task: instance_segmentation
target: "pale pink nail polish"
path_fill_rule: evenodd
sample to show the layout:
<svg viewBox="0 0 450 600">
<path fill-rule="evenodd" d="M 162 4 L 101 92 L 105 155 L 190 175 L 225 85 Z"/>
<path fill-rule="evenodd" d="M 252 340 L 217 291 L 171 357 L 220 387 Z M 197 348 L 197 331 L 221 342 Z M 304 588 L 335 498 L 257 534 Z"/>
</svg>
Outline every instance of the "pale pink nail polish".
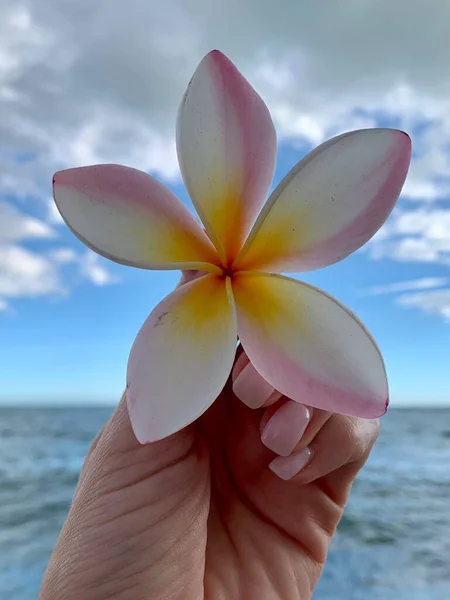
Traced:
<svg viewBox="0 0 450 600">
<path fill-rule="evenodd" d="M 244 404 L 254 409 L 259 408 L 271 397 L 274 392 L 274 388 L 267 382 L 263 378 L 256 370 L 251 363 L 248 363 L 239 374 L 233 384 L 233 392 Z"/>
<path fill-rule="evenodd" d="M 307 447 L 298 452 L 286 457 L 284 456 L 278 456 L 269 464 L 269 468 L 280 478 L 284 480 L 290 480 L 304 468 L 305 468 L 310 461 L 312 456 L 311 450 Z"/>
<path fill-rule="evenodd" d="M 261 439 L 264 445 L 274 452 L 282 456 L 289 456 L 300 441 L 307 427 L 310 420 L 310 412 L 308 408 L 302 404 L 288 400 L 276 411 L 267 423 L 264 428 L 261 435 Z"/>
</svg>

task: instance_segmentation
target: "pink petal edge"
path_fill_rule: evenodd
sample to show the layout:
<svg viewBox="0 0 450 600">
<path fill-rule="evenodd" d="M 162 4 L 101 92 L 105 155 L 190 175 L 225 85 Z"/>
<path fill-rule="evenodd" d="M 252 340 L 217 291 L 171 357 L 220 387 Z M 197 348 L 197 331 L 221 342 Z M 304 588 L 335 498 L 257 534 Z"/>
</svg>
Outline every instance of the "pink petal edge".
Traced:
<svg viewBox="0 0 450 600">
<path fill-rule="evenodd" d="M 195 219 L 170 190 L 151 176 L 138 170 L 118 165 L 96 165 L 61 171 L 55 174 L 53 181 L 55 203 L 66 224 L 81 241 L 98 253 L 119 263 L 144 268 L 202 268 L 208 261 L 214 264 L 219 262 L 214 247 Z"/>
<path fill-rule="evenodd" d="M 186 186 L 209 235 L 220 252 L 224 262 L 231 263 L 240 249 L 265 199 L 273 178 L 277 151 L 276 134 L 269 112 L 263 101 L 230 60 L 217 49 L 205 56 L 196 70 L 190 82 L 180 108 L 177 126 L 177 148 L 180 166 Z"/>
<path fill-rule="evenodd" d="M 234 288 L 238 319 L 238 333 L 242 344 L 256 371 L 276 389 L 290 399 L 324 410 L 365 418 L 375 418 L 385 413 L 388 405 L 388 388 L 384 361 L 376 343 L 365 327 L 353 313 L 334 298 L 311 285 L 283 276 L 267 274 L 243 275 Z M 259 298 L 258 305 L 252 300 L 254 296 Z"/>
</svg>

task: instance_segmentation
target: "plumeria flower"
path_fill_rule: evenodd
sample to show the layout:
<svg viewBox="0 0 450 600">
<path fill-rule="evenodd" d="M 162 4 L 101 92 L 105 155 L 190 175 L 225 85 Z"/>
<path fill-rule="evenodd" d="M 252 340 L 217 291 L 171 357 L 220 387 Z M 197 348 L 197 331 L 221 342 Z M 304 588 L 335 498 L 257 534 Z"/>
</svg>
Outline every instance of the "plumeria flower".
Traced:
<svg viewBox="0 0 450 600">
<path fill-rule="evenodd" d="M 134 432 L 141 444 L 162 439 L 194 421 L 214 402 L 228 379 L 235 356 L 238 337 L 256 371 L 274 388 L 293 400 L 338 413 L 370 418 L 384 414 L 388 403 L 388 385 L 382 356 L 374 340 L 353 313 L 324 291 L 280 274 L 318 269 L 339 261 L 365 244 L 383 224 L 395 204 L 407 174 L 411 152 L 410 138 L 400 130 L 380 129 L 353 131 L 327 141 L 305 157 L 289 172 L 264 203 L 273 179 L 277 151 L 275 130 L 267 106 L 225 55 L 214 50 L 203 59 L 192 77 L 182 101 L 177 122 L 177 151 L 183 179 L 203 224 L 204 230 L 181 202 L 157 180 L 138 170 L 115 165 L 102 165 L 64 170 L 54 176 L 54 200 L 67 225 L 87 246 L 113 261 L 146 269 L 198 270 L 205 274 L 177 288 L 152 311 L 137 336 L 130 353 L 127 376 L 128 407 Z"/>
</svg>

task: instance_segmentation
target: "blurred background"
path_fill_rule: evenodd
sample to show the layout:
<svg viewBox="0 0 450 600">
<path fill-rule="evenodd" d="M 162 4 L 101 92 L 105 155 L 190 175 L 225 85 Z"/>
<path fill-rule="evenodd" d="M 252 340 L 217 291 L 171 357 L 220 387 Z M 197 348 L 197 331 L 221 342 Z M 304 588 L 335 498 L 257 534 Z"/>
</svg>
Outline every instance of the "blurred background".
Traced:
<svg viewBox="0 0 450 600">
<path fill-rule="evenodd" d="M 323 140 L 346 130 L 378 126 L 400 127 L 413 138 L 414 155 L 410 175 L 399 204 L 385 226 L 367 246 L 343 262 L 303 278 L 331 292 L 357 312 L 377 338 L 386 359 L 391 385 L 392 409 L 383 420 L 382 435 L 370 461 L 358 479 L 315 600 L 447 600 L 450 596 L 450 317 L 450 19 L 450 4 L 439 0 L 341 0 L 269 1 L 168 0 L 164 2 L 96 0 L 2 0 L 0 4 L 0 600 L 31 600 L 37 596 L 43 571 L 66 513 L 87 447 L 123 392 L 127 355 L 135 334 L 152 307 L 176 284 L 178 273 L 146 272 L 113 264 L 86 250 L 63 225 L 51 201 L 51 177 L 60 168 L 111 161 L 140 168 L 159 178 L 190 206 L 178 172 L 174 139 L 176 111 L 189 78 L 204 54 L 216 47 L 226 53 L 263 97 L 273 116 L 280 140 L 276 182 L 308 151 Z"/>
</svg>

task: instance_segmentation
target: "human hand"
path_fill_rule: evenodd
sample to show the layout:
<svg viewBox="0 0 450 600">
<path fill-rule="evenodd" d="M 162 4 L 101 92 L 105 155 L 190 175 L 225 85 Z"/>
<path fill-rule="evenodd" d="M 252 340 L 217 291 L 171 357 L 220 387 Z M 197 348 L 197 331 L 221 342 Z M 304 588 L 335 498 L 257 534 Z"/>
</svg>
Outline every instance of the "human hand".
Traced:
<svg viewBox="0 0 450 600">
<path fill-rule="evenodd" d="M 331 538 L 342 515 L 354 478 L 366 460 L 378 434 L 378 421 L 356 419 L 316 410 L 281 397 L 260 378 L 244 354 L 239 352 L 231 379 L 214 405 L 194 424 L 164 440 L 143 446 L 138 443 L 132 431 L 124 397 L 109 421 L 93 443 L 85 462 L 71 508 L 45 575 L 39 600 L 220 600 L 305 600 L 310 598 L 323 568 Z M 246 406 L 236 395 L 254 408 Z M 286 456 L 281 457 L 268 448 Z"/>
</svg>

